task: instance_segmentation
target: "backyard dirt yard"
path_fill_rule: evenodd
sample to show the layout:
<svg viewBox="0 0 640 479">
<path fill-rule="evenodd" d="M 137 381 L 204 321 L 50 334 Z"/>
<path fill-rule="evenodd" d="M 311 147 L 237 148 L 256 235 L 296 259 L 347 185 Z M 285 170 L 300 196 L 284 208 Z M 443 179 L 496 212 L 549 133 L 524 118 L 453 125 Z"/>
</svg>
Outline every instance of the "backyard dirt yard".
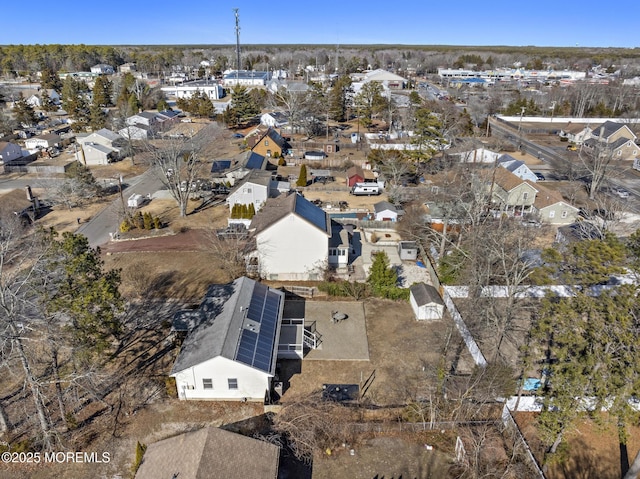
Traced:
<svg viewBox="0 0 640 479">
<path fill-rule="evenodd" d="M 439 444 L 445 441 L 452 442 L 439 432 L 431 432 L 419 434 L 408 433 L 399 437 L 387 436 L 373 437 L 354 447 L 352 456 L 351 449 L 346 448 L 335 451 L 329 456 L 325 454 L 316 454 L 313 464 L 313 479 L 347 478 L 354 479 L 410 478 L 415 479 L 444 478 L 448 477 L 451 454 L 444 453 L 439 450 Z"/>
<path fill-rule="evenodd" d="M 608 418 L 607 424 L 599 425 L 587 418 L 578 419 L 575 429 L 566 436 L 567 447 L 557 464 L 552 465 L 546 475 L 548 479 L 618 479 L 622 477 L 621 470 L 621 453 L 618 438 L 615 418 Z M 543 449 L 537 436 L 535 427 L 536 413 L 520 412 L 514 416 L 532 451 L 540 464 L 543 456 Z M 628 461 L 632 462 L 640 449 L 640 427 L 632 427 L 628 429 L 629 435 L 627 446 Z"/>
<path fill-rule="evenodd" d="M 298 396 L 321 390 L 323 384 L 362 384 L 372 376 L 371 386 L 364 395 L 364 402 L 389 406 L 407 403 L 428 394 L 427 388 L 436 374 L 439 360 L 450 333 L 451 339 L 447 364 L 456 364 L 456 373 L 470 372 L 473 363 L 465 347 L 460 345 L 462 340 L 447 314 L 443 320 L 416 322 L 409 303 L 368 298 L 364 303 L 367 336 L 370 360 L 336 360 L 324 359 L 296 361 L 284 361 L 282 374 L 290 385 L 283 397 L 284 402 L 293 400 Z"/>
</svg>

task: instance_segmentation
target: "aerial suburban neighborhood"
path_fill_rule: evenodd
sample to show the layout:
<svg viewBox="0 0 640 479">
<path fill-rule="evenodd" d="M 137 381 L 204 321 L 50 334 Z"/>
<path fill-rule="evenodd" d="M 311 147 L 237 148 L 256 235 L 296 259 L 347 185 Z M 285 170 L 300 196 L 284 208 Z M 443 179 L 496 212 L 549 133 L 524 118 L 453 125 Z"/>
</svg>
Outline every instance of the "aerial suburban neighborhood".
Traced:
<svg viewBox="0 0 640 479">
<path fill-rule="evenodd" d="M 0 358 L 4 373 L 0 397 L 0 477 L 14 478 L 468 478 L 637 478 L 640 471 L 640 62 L 638 49 L 606 48 L 385 46 L 375 45 L 240 45 L 239 9 L 235 9 L 236 44 L 159 46 L 0 45 Z"/>
</svg>

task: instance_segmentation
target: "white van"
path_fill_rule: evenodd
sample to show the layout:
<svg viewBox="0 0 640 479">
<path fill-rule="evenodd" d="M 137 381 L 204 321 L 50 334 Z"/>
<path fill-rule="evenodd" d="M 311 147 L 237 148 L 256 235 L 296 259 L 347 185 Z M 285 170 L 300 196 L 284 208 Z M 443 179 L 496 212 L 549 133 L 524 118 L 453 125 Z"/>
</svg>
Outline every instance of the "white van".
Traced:
<svg viewBox="0 0 640 479">
<path fill-rule="evenodd" d="M 357 183 L 351 188 L 350 194 L 358 196 L 365 196 L 378 195 L 381 193 L 379 185 L 376 183 Z"/>
</svg>

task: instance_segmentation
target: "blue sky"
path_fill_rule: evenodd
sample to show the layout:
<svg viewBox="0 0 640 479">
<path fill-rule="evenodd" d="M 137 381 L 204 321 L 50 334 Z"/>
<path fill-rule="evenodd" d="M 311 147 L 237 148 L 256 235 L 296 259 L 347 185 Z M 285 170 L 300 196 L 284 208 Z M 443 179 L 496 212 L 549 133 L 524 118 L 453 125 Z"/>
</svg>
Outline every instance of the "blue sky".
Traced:
<svg viewBox="0 0 640 479">
<path fill-rule="evenodd" d="M 137 44 L 235 44 L 233 7 L 239 8 L 241 28 L 241 43 L 252 44 L 357 44 L 472 45 L 640 47 L 640 37 L 637 27 L 640 9 L 636 0 L 620 0 L 611 5 L 599 0 L 547 0 L 525 1 L 439 0 L 435 2 L 418 1 L 346 0 L 341 1 L 277 0 L 268 1 L 240 0 L 230 2 L 223 0 L 157 1 L 115 0 L 100 2 L 69 0 L 55 2 L 36 0 L 24 3 L 13 0 L 5 0 L 2 13 L 3 21 L 0 30 L 0 44 L 100 44 L 104 45 Z"/>
</svg>

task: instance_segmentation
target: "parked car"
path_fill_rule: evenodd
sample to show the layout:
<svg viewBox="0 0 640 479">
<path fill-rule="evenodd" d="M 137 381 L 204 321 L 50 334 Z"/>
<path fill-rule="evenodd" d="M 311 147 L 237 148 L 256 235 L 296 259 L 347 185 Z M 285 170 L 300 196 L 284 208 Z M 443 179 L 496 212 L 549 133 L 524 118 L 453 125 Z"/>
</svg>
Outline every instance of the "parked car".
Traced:
<svg viewBox="0 0 640 479">
<path fill-rule="evenodd" d="M 570 151 L 577 151 L 577 146 L 573 144 L 570 144 L 567 146 L 567 150 Z"/>
<path fill-rule="evenodd" d="M 538 180 L 542 181 L 546 180 L 545 176 L 542 173 L 536 172 L 534 173 Z"/>
<path fill-rule="evenodd" d="M 616 195 L 623 199 L 626 199 L 630 197 L 630 192 L 623 188 L 615 188 L 613 191 Z"/>
<path fill-rule="evenodd" d="M 240 139 L 244 138 L 244 135 L 240 133 L 236 133 L 232 135 L 233 138 Z"/>
</svg>

